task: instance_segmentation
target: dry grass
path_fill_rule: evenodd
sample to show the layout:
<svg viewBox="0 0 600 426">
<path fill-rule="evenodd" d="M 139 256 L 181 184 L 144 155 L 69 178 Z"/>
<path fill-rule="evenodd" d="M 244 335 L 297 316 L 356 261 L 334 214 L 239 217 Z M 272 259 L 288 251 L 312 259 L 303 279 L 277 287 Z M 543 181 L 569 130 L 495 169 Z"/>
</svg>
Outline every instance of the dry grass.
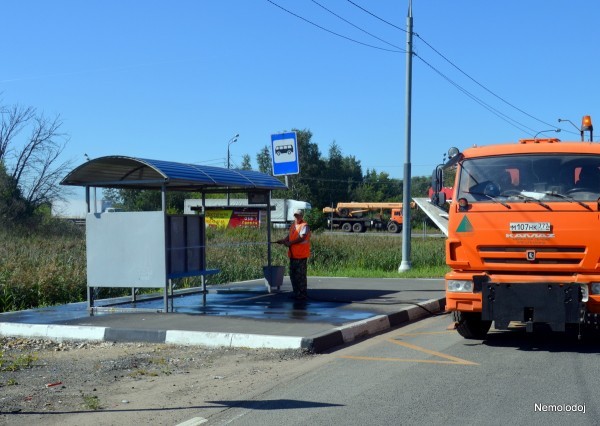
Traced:
<svg viewBox="0 0 600 426">
<path fill-rule="evenodd" d="M 83 232 L 70 229 L 55 229 L 51 231 L 46 230 L 33 234 L 26 230 L 0 230 L 0 312 L 73 302 L 85 300 L 86 289 L 85 242 Z M 384 235 L 349 235 L 321 233 L 315 232 L 312 238 L 312 256 L 309 262 L 309 275 L 367 277 L 398 277 L 397 269 L 401 261 L 401 238 Z M 262 268 L 266 263 L 268 245 L 265 230 L 237 229 L 222 231 L 208 229 L 207 267 L 221 269 L 220 273 L 209 277 L 209 283 L 215 284 L 255 279 L 263 276 Z M 415 237 L 412 241 L 412 270 L 404 277 L 440 277 L 447 271 L 444 252 L 444 240 L 439 238 L 420 239 Z M 287 265 L 286 247 L 273 244 L 271 248 L 273 265 Z M 183 279 L 179 287 L 199 285 L 199 278 Z M 283 238 L 285 231 L 273 231 L 272 240 Z"/>
</svg>

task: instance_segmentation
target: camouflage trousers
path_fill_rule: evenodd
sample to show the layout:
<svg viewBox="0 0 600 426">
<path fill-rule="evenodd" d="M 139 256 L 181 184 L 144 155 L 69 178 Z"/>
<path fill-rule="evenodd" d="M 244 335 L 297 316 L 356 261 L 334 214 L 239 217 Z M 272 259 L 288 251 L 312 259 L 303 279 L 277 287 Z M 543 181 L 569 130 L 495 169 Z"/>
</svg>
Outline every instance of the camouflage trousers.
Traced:
<svg viewBox="0 0 600 426">
<path fill-rule="evenodd" d="M 290 259 L 290 269 L 289 267 L 290 279 L 292 284 L 293 290 L 295 297 L 302 298 L 307 298 L 307 258 L 302 259 Z"/>
</svg>

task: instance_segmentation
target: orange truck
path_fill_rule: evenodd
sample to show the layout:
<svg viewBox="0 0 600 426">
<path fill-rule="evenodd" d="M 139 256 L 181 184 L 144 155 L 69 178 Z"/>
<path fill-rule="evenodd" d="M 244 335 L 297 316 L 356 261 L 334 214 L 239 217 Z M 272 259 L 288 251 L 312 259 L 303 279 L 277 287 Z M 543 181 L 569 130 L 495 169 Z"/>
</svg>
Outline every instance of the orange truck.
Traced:
<svg viewBox="0 0 600 426">
<path fill-rule="evenodd" d="M 342 202 L 333 207 L 325 207 L 322 213 L 329 214 L 328 225 L 331 229 L 339 229 L 345 232 L 364 232 L 368 229 L 383 230 L 392 233 L 397 233 L 401 232 L 403 223 L 402 212 L 403 203 L 389 202 Z M 389 215 L 386 211 L 390 211 Z"/>
<path fill-rule="evenodd" d="M 463 152 L 450 148 L 449 159 L 443 168 L 456 167 L 456 180 L 448 214 L 448 238 L 446 242 L 446 261 L 451 270 L 446 276 L 446 309 L 453 312 L 457 330 L 465 338 L 484 338 L 494 321 L 495 329 L 507 329 L 511 321 L 524 323 L 528 332 L 542 324 L 554 331 L 565 331 L 568 327 L 578 330 L 580 336 L 584 326 L 598 328 L 600 312 L 600 143 L 592 143 L 592 126 L 590 117 L 585 116 L 581 130 L 581 141 L 563 142 L 557 139 L 526 139 L 513 143 L 469 148 Z M 441 205 L 445 197 L 441 192 L 436 198 Z M 586 130 L 590 133 L 589 142 L 583 141 Z M 434 178 L 433 183 L 439 185 L 442 180 Z"/>
</svg>

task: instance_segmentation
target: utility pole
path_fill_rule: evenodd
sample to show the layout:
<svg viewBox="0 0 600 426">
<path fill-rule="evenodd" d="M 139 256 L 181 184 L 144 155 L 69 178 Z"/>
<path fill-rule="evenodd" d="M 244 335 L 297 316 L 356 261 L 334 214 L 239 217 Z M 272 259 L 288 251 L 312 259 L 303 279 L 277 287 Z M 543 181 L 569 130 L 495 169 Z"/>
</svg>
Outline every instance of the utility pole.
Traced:
<svg viewBox="0 0 600 426">
<path fill-rule="evenodd" d="M 411 115 L 412 93 L 412 57 L 413 53 L 412 48 L 413 29 L 412 6 L 412 0 L 409 0 L 409 4 L 407 20 L 407 38 L 406 61 L 406 93 L 405 106 L 406 110 L 405 137 L 405 156 L 404 171 L 403 194 L 403 217 L 402 240 L 402 258 L 401 263 L 398 269 L 399 273 L 405 272 L 411 269 L 410 251 L 411 245 L 410 195 L 411 181 L 411 164 L 410 160 L 411 142 Z"/>
<path fill-rule="evenodd" d="M 227 152 L 227 169 L 230 169 L 230 148 L 231 144 L 236 142 L 238 140 L 239 134 L 237 134 L 231 138 L 228 143 Z M 230 204 L 230 194 L 228 189 L 227 194 L 227 206 L 231 205 Z"/>
</svg>

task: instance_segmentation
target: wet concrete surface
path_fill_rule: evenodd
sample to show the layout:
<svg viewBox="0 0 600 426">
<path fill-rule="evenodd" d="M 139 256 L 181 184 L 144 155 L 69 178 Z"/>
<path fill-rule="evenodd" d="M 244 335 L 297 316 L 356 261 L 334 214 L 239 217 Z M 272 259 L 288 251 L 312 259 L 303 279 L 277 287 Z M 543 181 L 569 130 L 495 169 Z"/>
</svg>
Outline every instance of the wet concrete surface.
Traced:
<svg viewBox="0 0 600 426">
<path fill-rule="evenodd" d="M 101 310 L 89 313 L 86 302 L 8 313 L 0 314 L 0 334 L 6 334 L 1 326 L 7 323 L 12 324 L 51 325 L 105 327 L 121 331 L 144 330 L 162 331 L 179 330 L 207 333 L 235 333 L 247 335 L 296 336 L 304 337 L 318 335 L 367 321 L 377 321 L 384 316 L 392 316 L 412 309 L 418 315 L 434 314 L 428 304 L 444 300 L 444 280 L 331 278 L 309 277 L 309 301 L 296 301 L 290 298 L 292 293 L 289 278 L 285 277 L 281 291 L 268 292 L 263 280 L 208 287 L 208 294 L 188 293 L 176 295 L 169 303 L 169 313 L 158 312 L 165 305 L 162 297 L 140 300 L 132 304 L 130 298 L 97 301 L 96 306 L 101 306 Z"/>
</svg>

